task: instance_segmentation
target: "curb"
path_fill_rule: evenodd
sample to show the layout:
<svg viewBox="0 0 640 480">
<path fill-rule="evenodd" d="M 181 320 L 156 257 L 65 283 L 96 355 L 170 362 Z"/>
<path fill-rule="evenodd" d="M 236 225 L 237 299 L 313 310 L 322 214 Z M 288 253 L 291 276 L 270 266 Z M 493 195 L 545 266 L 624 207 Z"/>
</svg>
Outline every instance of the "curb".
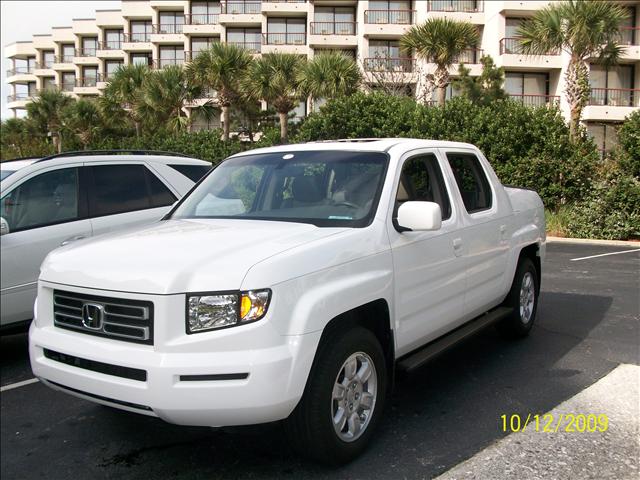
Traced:
<svg viewBox="0 0 640 480">
<path fill-rule="evenodd" d="M 571 243 L 593 245 L 625 246 L 630 247 L 640 247 L 640 241 L 605 240 L 588 239 L 570 238 L 558 237 L 550 236 L 546 237 L 547 242 L 552 243 Z"/>
</svg>

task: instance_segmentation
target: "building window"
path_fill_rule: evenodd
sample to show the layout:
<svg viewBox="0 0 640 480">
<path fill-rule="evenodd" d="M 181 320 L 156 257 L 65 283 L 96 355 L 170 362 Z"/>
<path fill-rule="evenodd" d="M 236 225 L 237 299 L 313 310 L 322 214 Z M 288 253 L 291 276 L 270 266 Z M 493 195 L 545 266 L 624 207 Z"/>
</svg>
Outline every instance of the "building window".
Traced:
<svg viewBox="0 0 640 480">
<path fill-rule="evenodd" d="M 159 68 L 163 68 L 172 65 L 183 65 L 185 57 L 183 47 L 181 46 L 161 46 L 159 50 L 160 56 L 158 66 Z"/>
<path fill-rule="evenodd" d="M 103 81 L 108 81 L 123 64 L 123 62 L 119 60 L 105 60 L 104 67 L 104 77 Z"/>
<path fill-rule="evenodd" d="M 181 12 L 170 12 L 160 11 L 159 14 L 159 23 L 158 28 L 155 33 L 166 34 L 180 34 L 183 32 L 184 18 L 184 14 Z"/>
<path fill-rule="evenodd" d="M 592 64 L 590 70 L 590 84 L 591 88 L 590 105 L 632 106 L 638 106 L 638 91 L 633 91 L 634 77 L 633 65 L 619 65 L 615 67 L 604 68 L 604 66 Z"/>
<path fill-rule="evenodd" d="M 227 28 L 227 35 L 226 39 L 227 43 L 233 44 L 245 48 L 252 53 L 259 53 L 261 46 L 261 32 L 259 28 Z"/>
<path fill-rule="evenodd" d="M 365 70 L 370 71 L 387 71 L 410 72 L 413 70 L 413 59 L 409 57 L 406 53 L 402 51 L 398 40 L 370 40 L 369 45 L 369 56 L 365 60 Z"/>
<path fill-rule="evenodd" d="M 356 35 L 355 9 L 350 7 L 325 7 L 319 6 L 315 8 L 314 20 L 311 24 L 311 34 L 324 35 L 328 34 L 345 35 Z"/>
<path fill-rule="evenodd" d="M 76 82 L 75 81 L 75 73 L 71 72 L 63 72 L 61 77 L 62 81 L 62 90 L 65 91 L 73 91 Z"/>
<path fill-rule="evenodd" d="M 75 45 L 73 44 L 62 44 L 61 47 L 61 63 L 73 63 L 73 59 L 75 54 Z"/>
<path fill-rule="evenodd" d="M 209 49 L 210 46 L 214 43 L 219 43 L 219 37 L 192 37 L 191 42 L 191 49 L 186 56 L 187 60 L 192 60 L 201 52 Z"/>
<path fill-rule="evenodd" d="M 602 156 L 616 148 L 618 144 L 618 130 L 619 124 L 613 123 L 603 123 L 587 122 L 586 125 L 588 135 L 590 136 L 596 145 Z"/>
<path fill-rule="evenodd" d="M 147 20 L 148 21 L 130 21 L 130 31 L 129 42 L 150 42 L 150 36 L 152 32 L 152 26 L 151 21 Z"/>
<path fill-rule="evenodd" d="M 97 85 L 98 71 L 97 67 L 90 66 L 92 67 L 83 66 L 82 69 L 82 76 L 80 86 L 85 87 L 94 87 Z"/>
<path fill-rule="evenodd" d="M 482 6 L 480 0 L 430 0 L 428 3 L 428 9 L 431 11 L 468 12 L 475 12 L 482 11 Z"/>
<path fill-rule="evenodd" d="M 53 51 L 43 51 L 42 56 L 42 63 L 41 67 L 47 69 L 51 69 L 55 60 L 55 52 Z"/>
<path fill-rule="evenodd" d="M 261 2 L 257 0 L 230 0 L 226 2 L 225 1 L 223 13 L 230 14 L 259 14 L 261 11 Z"/>
<path fill-rule="evenodd" d="M 218 23 L 219 15 L 221 12 L 221 6 L 220 2 L 206 2 L 200 1 L 191 3 L 191 14 L 189 18 L 189 23 L 193 25 L 209 25 Z"/>
<path fill-rule="evenodd" d="M 531 106 L 545 105 L 549 100 L 549 73 L 505 72 L 505 83 L 504 87 L 505 91 L 512 99 Z"/>
<path fill-rule="evenodd" d="M 621 22 L 620 33 L 620 43 L 624 45 L 638 45 L 640 42 L 638 35 L 640 35 L 640 31 L 635 29 L 636 25 L 636 7 L 627 7 L 628 17 Z"/>
<path fill-rule="evenodd" d="M 145 65 L 149 66 L 152 65 L 152 61 L 151 56 L 149 53 L 132 53 L 130 56 L 130 63 L 136 65 Z"/>
<path fill-rule="evenodd" d="M 43 77 L 42 82 L 42 86 L 43 90 L 55 90 L 56 88 L 55 77 Z"/>
<path fill-rule="evenodd" d="M 273 45 L 304 45 L 306 42 L 306 18 L 277 18 L 269 17 L 267 20 L 267 25 L 266 44 Z"/>
<path fill-rule="evenodd" d="M 98 45 L 98 41 L 97 37 L 81 37 L 81 48 L 78 56 L 91 57 L 96 56 L 96 52 Z"/>
<path fill-rule="evenodd" d="M 365 23 L 372 24 L 409 24 L 413 23 L 413 12 L 411 9 L 411 1 L 393 0 L 369 0 L 369 9 L 365 11 Z"/>
<path fill-rule="evenodd" d="M 121 45 L 124 40 L 124 31 L 120 29 L 108 29 L 104 31 L 104 42 L 102 48 L 106 50 L 118 50 L 122 48 Z"/>
</svg>

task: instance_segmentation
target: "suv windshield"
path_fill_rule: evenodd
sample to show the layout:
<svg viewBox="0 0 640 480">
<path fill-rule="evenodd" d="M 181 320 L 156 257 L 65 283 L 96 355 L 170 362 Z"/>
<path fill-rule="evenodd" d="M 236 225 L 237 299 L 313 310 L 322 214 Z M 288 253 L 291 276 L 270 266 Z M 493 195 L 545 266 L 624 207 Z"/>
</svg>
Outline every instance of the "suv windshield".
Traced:
<svg viewBox="0 0 640 480">
<path fill-rule="evenodd" d="M 375 212 L 383 181 L 388 159 L 386 154 L 378 152 L 356 152 L 327 150 L 269 153 L 244 156 L 225 161 L 212 172 L 177 208 L 171 218 L 177 219 L 192 218 L 221 218 L 254 219 L 311 223 L 318 226 L 343 226 L 360 227 L 368 225 Z"/>
</svg>

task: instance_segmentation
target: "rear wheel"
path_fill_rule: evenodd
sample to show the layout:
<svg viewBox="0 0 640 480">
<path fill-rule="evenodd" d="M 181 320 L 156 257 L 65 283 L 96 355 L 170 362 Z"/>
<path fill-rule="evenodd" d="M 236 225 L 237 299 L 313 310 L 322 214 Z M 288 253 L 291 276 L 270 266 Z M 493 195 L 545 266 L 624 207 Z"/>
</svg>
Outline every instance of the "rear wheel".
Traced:
<svg viewBox="0 0 640 480">
<path fill-rule="evenodd" d="M 351 461 L 364 450 L 382 413 L 387 389 L 387 374 L 384 353 L 375 335 L 365 328 L 355 327 L 345 333 L 335 330 L 323 343 L 319 349 L 302 399 L 284 425 L 293 447 L 302 454 L 323 463 L 337 465 Z"/>
<path fill-rule="evenodd" d="M 514 338 L 526 336 L 531 329 L 535 320 L 537 309 L 539 290 L 539 280 L 538 273 L 533 262 L 527 257 L 520 259 L 510 292 L 505 300 L 504 305 L 512 309 L 512 313 L 498 324 L 498 329 L 507 335 Z"/>
</svg>

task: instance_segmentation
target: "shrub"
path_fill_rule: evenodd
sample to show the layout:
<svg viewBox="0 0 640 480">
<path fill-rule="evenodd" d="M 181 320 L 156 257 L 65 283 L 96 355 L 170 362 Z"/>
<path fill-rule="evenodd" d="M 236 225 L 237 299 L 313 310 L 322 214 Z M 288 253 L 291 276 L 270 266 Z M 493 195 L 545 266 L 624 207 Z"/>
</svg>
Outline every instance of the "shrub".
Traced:
<svg viewBox="0 0 640 480">
<path fill-rule="evenodd" d="M 640 179 L 640 110 L 636 110 L 624 120 L 625 121 L 618 131 L 618 139 L 619 145 L 616 156 L 623 171 L 639 179 Z"/>
</svg>

